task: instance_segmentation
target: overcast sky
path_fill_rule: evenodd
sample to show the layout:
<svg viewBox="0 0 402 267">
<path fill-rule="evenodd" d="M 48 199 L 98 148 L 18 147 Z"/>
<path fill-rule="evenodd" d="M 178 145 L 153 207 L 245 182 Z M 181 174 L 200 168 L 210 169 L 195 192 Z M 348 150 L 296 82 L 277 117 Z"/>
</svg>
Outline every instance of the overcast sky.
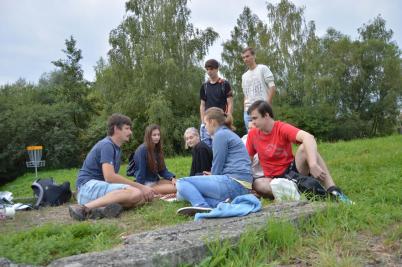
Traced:
<svg viewBox="0 0 402 267">
<path fill-rule="evenodd" d="M 20 78 L 24 78 L 28 81 L 36 83 L 42 73 L 54 70 L 51 61 L 65 57 L 61 50 L 65 48 L 64 40 L 72 34 L 77 41 L 77 47 L 82 50 L 83 58 L 81 62 L 86 80 L 92 81 L 94 77 L 94 67 L 101 56 L 105 57 L 109 48 L 108 39 L 110 31 L 118 26 L 125 16 L 125 0 L 120 0 L 0 0 L 0 85 L 14 82 Z M 357 29 L 380 14 L 387 21 L 387 29 L 391 28 L 394 33 L 393 39 L 397 42 L 398 46 L 402 47 L 402 1 L 394 0 L 326 0 L 293 0 L 296 5 L 305 7 L 305 17 L 307 21 L 315 20 L 318 37 L 324 35 L 328 28 L 332 27 L 353 38 L 358 38 Z M 215 58 L 219 60 L 222 49 L 221 44 L 230 37 L 230 32 L 236 24 L 236 20 L 246 5 L 261 19 L 266 21 L 266 0 L 192 0 L 188 5 L 191 10 L 191 21 L 195 27 L 202 29 L 210 26 L 221 35 L 209 52 L 208 58 Z M 275 3 L 279 1 L 269 1 Z"/>
</svg>

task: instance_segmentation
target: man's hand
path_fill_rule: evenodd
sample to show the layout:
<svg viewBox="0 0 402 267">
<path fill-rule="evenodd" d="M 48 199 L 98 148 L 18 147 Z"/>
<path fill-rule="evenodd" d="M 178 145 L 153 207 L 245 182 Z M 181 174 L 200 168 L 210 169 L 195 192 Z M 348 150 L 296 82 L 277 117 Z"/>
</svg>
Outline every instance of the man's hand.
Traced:
<svg viewBox="0 0 402 267">
<path fill-rule="evenodd" d="M 311 166 L 310 167 L 310 174 L 314 177 L 321 181 L 325 181 L 327 178 L 327 173 L 316 163 Z"/>
<path fill-rule="evenodd" d="M 142 191 L 143 196 L 145 200 L 145 201 L 149 202 L 153 200 L 154 196 L 156 193 L 153 189 L 147 186 L 144 186 L 141 191 Z"/>
<path fill-rule="evenodd" d="M 172 178 L 171 182 L 173 186 L 176 186 L 177 179 L 176 178 Z"/>
<path fill-rule="evenodd" d="M 211 172 L 205 171 L 203 171 L 203 175 L 211 175 Z"/>
</svg>

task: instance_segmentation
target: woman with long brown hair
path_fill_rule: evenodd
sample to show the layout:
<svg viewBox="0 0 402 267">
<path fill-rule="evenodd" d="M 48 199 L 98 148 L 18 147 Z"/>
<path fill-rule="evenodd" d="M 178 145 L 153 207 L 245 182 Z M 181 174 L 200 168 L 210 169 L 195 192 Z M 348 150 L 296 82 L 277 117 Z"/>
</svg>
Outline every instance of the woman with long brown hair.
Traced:
<svg viewBox="0 0 402 267">
<path fill-rule="evenodd" d="M 161 137 L 160 125 L 152 124 L 145 129 L 144 139 L 144 143 L 137 148 L 134 155 L 134 160 L 135 164 L 134 169 L 134 174 L 137 182 L 150 187 L 158 194 L 170 194 L 176 192 L 176 186 L 175 188 L 176 181 L 174 173 L 169 172 L 165 164 L 163 150 L 163 145 Z"/>
</svg>

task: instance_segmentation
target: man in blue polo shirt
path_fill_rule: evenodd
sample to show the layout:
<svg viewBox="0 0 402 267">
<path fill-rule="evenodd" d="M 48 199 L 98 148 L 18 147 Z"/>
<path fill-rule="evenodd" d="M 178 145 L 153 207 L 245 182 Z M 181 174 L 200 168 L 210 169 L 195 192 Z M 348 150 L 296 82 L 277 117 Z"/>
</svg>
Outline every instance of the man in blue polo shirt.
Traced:
<svg viewBox="0 0 402 267">
<path fill-rule="evenodd" d="M 121 145 L 129 140 L 132 134 L 131 127 L 132 123 L 129 117 L 120 114 L 114 114 L 109 117 L 107 125 L 107 132 L 108 136 L 98 142 L 91 150 L 88 154 L 79 172 L 76 184 L 78 204 L 69 206 L 69 212 L 71 217 L 76 220 L 95 219 L 99 219 L 105 217 L 111 218 L 116 217 L 122 212 L 123 208 L 135 207 L 153 199 L 155 193 L 151 188 L 132 181 L 118 174 L 120 168 L 121 150 Z"/>
</svg>

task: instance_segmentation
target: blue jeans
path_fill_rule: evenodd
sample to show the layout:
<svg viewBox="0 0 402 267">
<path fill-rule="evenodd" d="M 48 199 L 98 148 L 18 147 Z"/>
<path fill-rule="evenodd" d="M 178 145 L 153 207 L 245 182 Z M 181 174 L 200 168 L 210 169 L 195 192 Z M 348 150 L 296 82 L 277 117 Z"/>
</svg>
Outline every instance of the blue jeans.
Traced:
<svg viewBox="0 0 402 267">
<path fill-rule="evenodd" d="M 212 147 L 212 139 L 208 132 L 207 131 L 207 130 L 204 123 L 203 122 L 200 126 L 200 140 L 202 141 L 210 147 Z"/>
<path fill-rule="evenodd" d="M 78 204 L 83 205 L 84 205 L 92 201 L 104 196 L 108 193 L 113 191 L 127 188 L 130 186 L 126 184 L 110 183 L 104 181 L 96 180 L 95 181 L 94 179 L 87 182 L 79 188 L 77 196 L 78 202 Z"/>
<path fill-rule="evenodd" d="M 244 120 L 245 128 L 248 133 L 248 125 L 251 120 L 251 116 L 247 114 L 247 113 L 245 110 L 243 116 Z"/>
<path fill-rule="evenodd" d="M 177 192 L 177 200 L 186 200 L 190 202 L 192 206 L 214 208 L 221 202 L 229 198 L 232 199 L 240 195 L 248 194 L 249 190 L 233 179 L 225 175 L 210 175 L 206 176 L 195 176 L 179 179 L 176 184 Z"/>
</svg>

